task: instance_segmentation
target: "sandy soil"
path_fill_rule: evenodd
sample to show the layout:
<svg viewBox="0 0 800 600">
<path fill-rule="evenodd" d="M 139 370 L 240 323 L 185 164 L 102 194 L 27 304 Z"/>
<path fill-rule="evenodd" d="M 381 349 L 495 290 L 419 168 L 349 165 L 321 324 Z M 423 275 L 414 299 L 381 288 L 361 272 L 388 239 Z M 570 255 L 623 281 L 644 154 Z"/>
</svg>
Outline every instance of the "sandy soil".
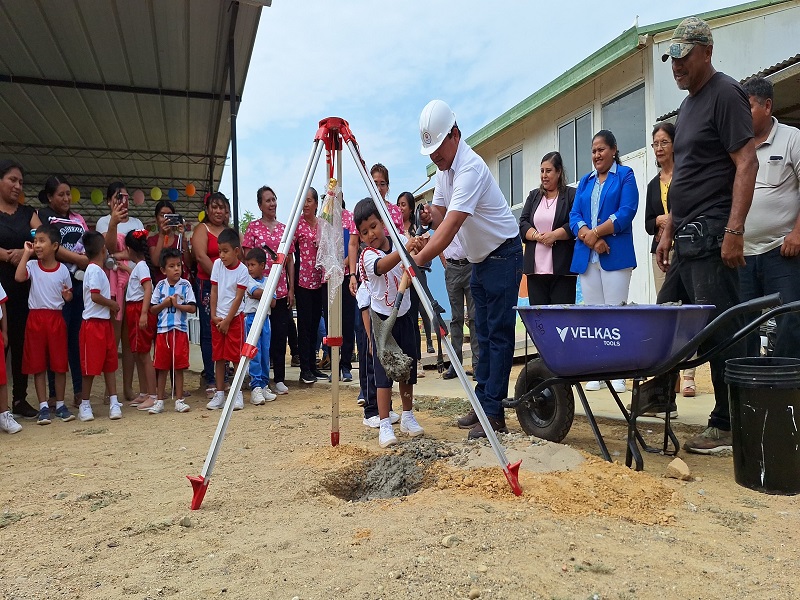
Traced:
<svg viewBox="0 0 800 600">
<path fill-rule="evenodd" d="M 0 438 L 2 474 L 0 489 L 0 597 L 7 599 L 231 598 L 319 599 L 478 598 L 640 599 L 655 598 L 796 598 L 800 554 L 800 497 L 766 496 L 735 485 L 731 458 L 710 458 L 682 454 L 697 479 L 688 483 L 662 477 L 669 458 L 648 454 L 643 474 L 599 460 L 590 429 L 578 418 L 566 440 L 575 451 L 526 438 L 509 412 L 512 434 L 501 439 L 513 452 L 523 454 L 523 497 L 514 498 L 486 446 L 464 443 L 465 433 L 451 426 L 452 415 L 462 407 L 423 401 L 418 420 L 426 428 L 426 440 L 406 440 L 392 452 L 378 450 L 375 431 L 364 428 L 354 398 L 343 397 L 342 446 L 329 448 L 329 390 L 295 388 L 274 403 L 234 413 L 202 510 L 189 511 L 190 487 L 184 476 L 199 473 L 220 413 L 207 411 L 199 391 L 190 398 L 192 413 L 150 416 L 127 409 L 123 421 L 111 422 L 98 397 L 94 423 L 56 423 L 42 428 L 28 421 L 20 434 Z M 366 474 L 376 465 L 410 475 L 405 481 L 380 483 L 381 490 L 420 489 L 405 497 L 356 501 L 341 498 L 365 497 Z M 601 423 L 611 452 L 624 455 L 624 429 L 615 422 Z M 678 425 L 679 438 L 694 433 Z M 199 382 L 191 375 L 187 388 L 195 389 Z"/>
</svg>

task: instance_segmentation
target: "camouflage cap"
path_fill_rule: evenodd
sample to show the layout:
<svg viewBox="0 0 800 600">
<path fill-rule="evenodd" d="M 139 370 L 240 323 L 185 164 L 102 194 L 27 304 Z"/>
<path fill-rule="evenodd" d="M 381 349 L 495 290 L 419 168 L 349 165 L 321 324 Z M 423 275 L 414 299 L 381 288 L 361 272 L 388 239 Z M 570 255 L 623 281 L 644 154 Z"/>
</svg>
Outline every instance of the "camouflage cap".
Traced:
<svg viewBox="0 0 800 600">
<path fill-rule="evenodd" d="M 713 45 L 713 38 L 711 30 L 707 23 L 697 17 L 692 16 L 685 19 L 676 28 L 670 41 L 668 52 L 662 55 L 662 61 L 665 62 L 670 58 L 680 59 L 686 56 L 696 44 L 705 45 Z"/>
</svg>

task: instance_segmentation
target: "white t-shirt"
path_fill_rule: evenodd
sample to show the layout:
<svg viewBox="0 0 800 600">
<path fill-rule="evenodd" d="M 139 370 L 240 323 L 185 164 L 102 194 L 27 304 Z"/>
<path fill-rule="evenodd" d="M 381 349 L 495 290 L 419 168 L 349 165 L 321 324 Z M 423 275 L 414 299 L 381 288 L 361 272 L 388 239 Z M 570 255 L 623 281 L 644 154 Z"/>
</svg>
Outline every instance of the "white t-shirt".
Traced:
<svg viewBox="0 0 800 600">
<path fill-rule="evenodd" d="M 90 263 L 86 268 L 83 281 L 83 287 L 84 309 L 82 315 L 84 320 L 93 319 L 110 319 L 110 308 L 97 304 L 93 301 L 91 296 L 93 292 L 98 293 L 107 299 L 111 298 L 109 279 L 104 271 L 94 263 Z"/>
<path fill-rule="evenodd" d="M 403 274 L 401 261 L 385 274 L 376 275 L 375 270 L 376 262 L 387 255 L 383 250 L 367 247 L 362 251 L 359 261 L 359 269 L 363 283 L 370 297 L 370 306 L 376 312 L 383 315 L 391 314 L 397 295 L 397 291 Z M 404 295 L 397 316 L 403 316 L 410 308 L 410 293 L 408 289 Z M 398 235 L 404 244 L 408 240 L 404 235 Z"/>
<path fill-rule="evenodd" d="M 7 296 L 1 284 L 0 285 L 0 318 L 2 318 L 3 314 L 3 312 L 2 305 L 6 303 L 7 301 Z"/>
<path fill-rule="evenodd" d="M 481 262 L 505 241 L 519 234 L 519 225 L 500 189 L 485 162 L 461 138 L 450 170 L 437 172 L 433 201 L 434 205 L 469 214 L 459 229 L 457 235 L 469 261 L 473 263 Z"/>
<path fill-rule="evenodd" d="M 151 281 L 151 272 L 146 262 L 142 260 L 135 265 L 130 275 L 126 292 L 126 302 L 141 302 L 144 298 L 144 290 L 142 284 L 147 281 Z"/>
<path fill-rule="evenodd" d="M 196 305 L 196 299 L 190 283 L 186 279 L 180 278 L 173 287 L 165 278 L 156 284 L 151 297 L 151 305 L 159 305 L 169 296 L 177 295 L 180 305 Z M 158 313 L 157 320 L 157 333 L 165 333 L 174 330 L 188 333 L 188 313 L 171 306 Z"/>
<path fill-rule="evenodd" d="M 121 222 L 117 224 L 117 235 L 125 235 L 130 231 L 144 229 L 144 224 L 137 218 L 130 216 L 126 222 Z M 99 218 L 96 224 L 95 230 L 104 235 L 109 230 L 110 215 L 106 215 Z"/>
<path fill-rule="evenodd" d="M 259 305 L 260 299 L 253 298 L 252 294 L 258 289 L 265 290 L 266 277 L 262 277 L 260 281 L 250 277 L 243 302 L 244 307 L 243 311 L 246 315 L 251 314 L 255 314 Z M 267 314 L 270 314 L 270 309 L 268 306 L 267 310 Z"/>
<path fill-rule="evenodd" d="M 31 282 L 28 304 L 29 309 L 61 310 L 65 303 L 62 293 L 63 288 L 72 289 L 72 284 L 69 271 L 65 265 L 59 262 L 54 269 L 45 269 L 38 260 L 29 260 L 26 264 L 27 277 Z"/>
<path fill-rule="evenodd" d="M 226 318 L 229 314 L 238 289 L 247 290 L 250 278 L 249 273 L 245 265 L 240 260 L 235 267 L 227 267 L 222 263 L 221 259 L 216 259 L 213 264 L 212 271 L 210 278 L 212 285 L 217 285 L 217 298 L 216 315 L 211 315 L 212 317 L 216 316 L 222 318 Z M 235 315 L 241 314 L 244 308 L 244 302 L 240 302 Z"/>
</svg>

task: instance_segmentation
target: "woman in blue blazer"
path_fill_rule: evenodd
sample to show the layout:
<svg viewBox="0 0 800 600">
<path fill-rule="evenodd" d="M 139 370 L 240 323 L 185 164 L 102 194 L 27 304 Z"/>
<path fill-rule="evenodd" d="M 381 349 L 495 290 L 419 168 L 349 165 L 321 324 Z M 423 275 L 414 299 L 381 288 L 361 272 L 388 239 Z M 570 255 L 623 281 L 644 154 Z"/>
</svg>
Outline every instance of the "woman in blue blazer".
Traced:
<svg viewBox="0 0 800 600">
<path fill-rule="evenodd" d="M 632 270 L 637 266 L 633 243 L 632 223 L 638 207 L 639 195 L 632 169 L 620 164 L 615 136 L 609 130 L 601 130 L 592 139 L 592 158 L 595 169 L 581 179 L 577 187 L 573 206 L 570 216 L 570 227 L 576 238 L 571 270 L 578 274 L 584 301 L 588 305 L 619 305 L 627 300 Z M 612 382 L 616 391 L 625 391 L 624 380 Z M 599 389 L 600 383 L 590 381 L 586 389 Z"/>
</svg>

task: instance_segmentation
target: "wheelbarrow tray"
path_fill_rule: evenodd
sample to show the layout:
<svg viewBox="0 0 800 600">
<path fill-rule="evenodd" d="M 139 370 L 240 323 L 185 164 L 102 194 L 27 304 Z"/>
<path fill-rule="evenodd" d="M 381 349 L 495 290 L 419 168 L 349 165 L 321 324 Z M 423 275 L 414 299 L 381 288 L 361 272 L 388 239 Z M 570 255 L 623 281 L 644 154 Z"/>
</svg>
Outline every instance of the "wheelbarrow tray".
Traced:
<svg viewBox="0 0 800 600">
<path fill-rule="evenodd" d="M 602 374 L 638 371 L 644 376 L 657 375 L 651 371 L 678 352 L 704 328 L 715 309 L 714 305 L 628 305 L 624 306 L 538 305 L 539 306 L 515 306 L 544 364 L 556 375 L 562 377 L 576 377 L 584 375 L 598 375 L 602 380 Z"/>
</svg>

